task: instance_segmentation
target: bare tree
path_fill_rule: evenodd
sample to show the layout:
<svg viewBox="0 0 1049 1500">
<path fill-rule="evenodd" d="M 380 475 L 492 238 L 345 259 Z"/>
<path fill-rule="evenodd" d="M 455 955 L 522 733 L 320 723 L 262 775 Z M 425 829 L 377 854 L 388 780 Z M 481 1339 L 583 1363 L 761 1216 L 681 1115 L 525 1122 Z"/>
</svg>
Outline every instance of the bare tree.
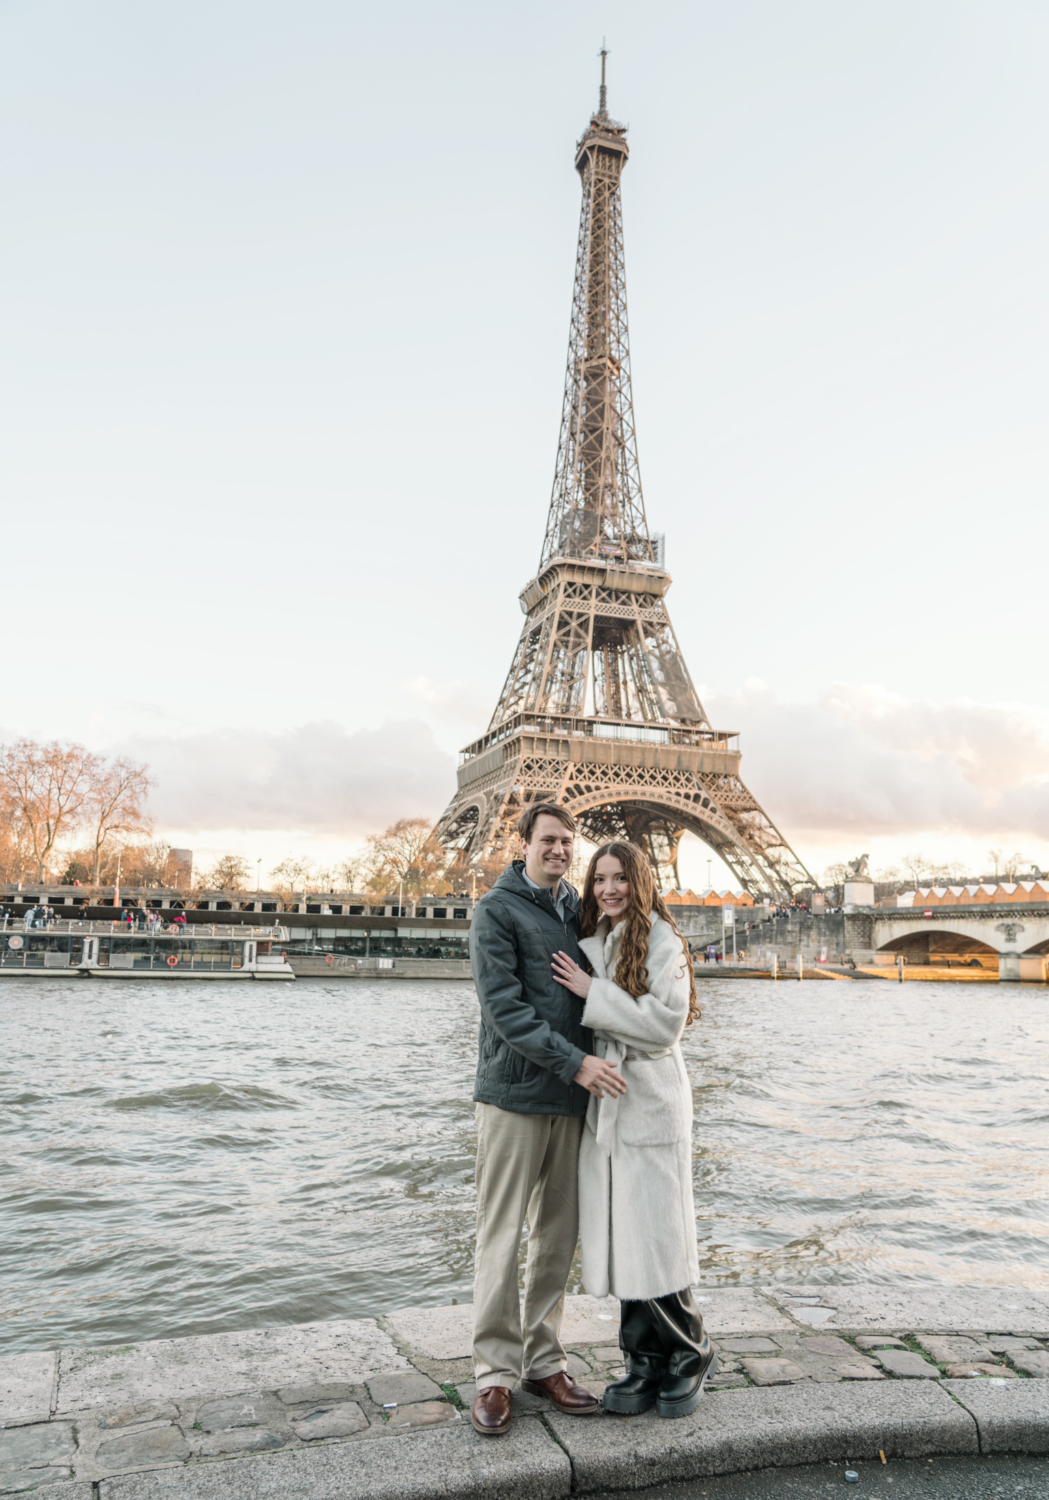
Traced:
<svg viewBox="0 0 1049 1500">
<path fill-rule="evenodd" d="M 0 780 L 21 821 L 39 881 L 45 880 L 45 868 L 57 841 L 77 824 L 102 770 L 103 761 L 84 747 L 75 743 L 55 741 L 42 745 L 24 738 L 0 749 Z"/>
<path fill-rule="evenodd" d="M 4 783 L 0 779 L 0 877 L 4 882 L 17 883 L 25 878 L 31 854 L 26 836 L 26 826 L 17 805 L 8 793 Z"/>
<path fill-rule="evenodd" d="M 170 883 L 169 877 L 171 870 L 170 845 L 164 841 L 151 841 L 122 846 L 121 864 L 123 883 L 128 886 L 151 887 L 167 887 Z"/>
<path fill-rule="evenodd" d="M 150 787 L 155 784 L 149 775 L 147 766 L 119 756 L 112 764 L 101 766 L 86 801 L 85 813 L 93 826 L 93 881 L 98 884 L 102 849 L 111 837 L 152 833 L 152 826 L 144 810 L 144 800 Z"/>
<path fill-rule="evenodd" d="M 1004 857 L 1002 849 L 992 849 L 988 851 L 988 857 L 993 864 L 994 880 L 997 885 L 999 880 L 999 870 Z"/>
<path fill-rule="evenodd" d="M 406 892 L 417 893 L 433 888 L 443 877 L 449 854 L 435 838 L 432 826 L 425 818 L 399 819 L 381 834 L 369 836 L 372 871 L 368 887 L 376 892 L 391 893 L 402 886 Z"/>
<path fill-rule="evenodd" d="M 925 856 L 919 853 L 905 855 L 902 861 L 905 872 L 917 886 L 930 879 L 931 873 L 929 863 Z"/>
<path fill-rule="evenodd" d="M 363 891 L 371 875 L 371 864 L 368 856 L 362 852 L 355 852 L 346 857 L 336 868 L 334 873 L 340 884 L 340 888 L 352 893 Z"/>
<path fill-rule="evenodd" d="M 242 891 L 249 876 L 249 865 L 245 857 L 239 855 L 227 854 L 218 858 L 211 870 L 201 877 L 200 886 L 216 890 Z"/>
</svg>

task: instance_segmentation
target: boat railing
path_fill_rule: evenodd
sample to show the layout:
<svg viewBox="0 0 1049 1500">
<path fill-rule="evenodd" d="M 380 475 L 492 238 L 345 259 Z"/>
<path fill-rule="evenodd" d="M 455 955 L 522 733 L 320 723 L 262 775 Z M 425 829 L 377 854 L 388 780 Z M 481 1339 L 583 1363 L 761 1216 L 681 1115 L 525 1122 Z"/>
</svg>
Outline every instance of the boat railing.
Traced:
<svg viewBox="0 0 1049 1500">
<path fill-rule="evenodd" d="M 0 918 L 0 933 L 38 933 L 43 936 L 52 935 L 68 936 L 175 937 L 182 939 L 230 937 L 246 939 L 256 938 L 284 941 L 289 939 L 289 930 L 277 924 L 269 926 L 259 925 L 203 923 L 161 923 L 152 928 L 148 927 L 140 928 L 125 922 L 68 919 L 34 923 L 28 926 L 23 918 L 6 917 Z"/>
</svg>

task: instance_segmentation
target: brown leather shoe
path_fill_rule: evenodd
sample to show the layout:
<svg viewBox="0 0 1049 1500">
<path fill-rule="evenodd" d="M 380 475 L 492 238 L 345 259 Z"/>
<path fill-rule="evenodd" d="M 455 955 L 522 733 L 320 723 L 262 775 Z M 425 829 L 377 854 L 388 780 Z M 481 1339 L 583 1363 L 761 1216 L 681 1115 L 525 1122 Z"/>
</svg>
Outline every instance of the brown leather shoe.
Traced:
<svg viewBox="0 0 1049 1500">
<path fill-rule="evenodd" d="M 484 1435 L 503 1435 L 510 1430 L 511 1419 L 510 1388 L 496 1385 L 488 1387 L 480 1392 L 471 1410 L 471 1420 L 476 1431 Z"/>
<path fill-rule="evenodd" d="M 600 1410 L 600 1402 L 594 1395 L 576 1382 L 564 1371 L 560 1371 L 540 1380 L 523 1380 L 520 1387 L 528 1393 L 548 1398 L 558 1410 L 573 1415 L 588 1415 Z"/>
</svg>

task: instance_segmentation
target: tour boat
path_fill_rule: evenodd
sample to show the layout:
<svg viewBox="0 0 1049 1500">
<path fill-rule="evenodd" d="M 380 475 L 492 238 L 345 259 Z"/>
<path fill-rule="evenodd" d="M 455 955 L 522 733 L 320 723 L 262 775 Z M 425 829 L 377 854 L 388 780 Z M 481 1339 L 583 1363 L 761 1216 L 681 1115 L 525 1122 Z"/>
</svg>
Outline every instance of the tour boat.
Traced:
<svg viewBox="0 0 1049 1500">
<path fill-rule="evenodd" d="M 294 980 L 294 972 L 279 944 L 288 939 L 286 929 L 212 924 L 172 924 L 152 932 L 133 929 L 121 922 L 58 922 L 28 927 L 18 919 L 0 929 L 0 975 L 51 975 L 63 971 L 85 977 L 110 977 L 117 978 Z"/>
</svg>

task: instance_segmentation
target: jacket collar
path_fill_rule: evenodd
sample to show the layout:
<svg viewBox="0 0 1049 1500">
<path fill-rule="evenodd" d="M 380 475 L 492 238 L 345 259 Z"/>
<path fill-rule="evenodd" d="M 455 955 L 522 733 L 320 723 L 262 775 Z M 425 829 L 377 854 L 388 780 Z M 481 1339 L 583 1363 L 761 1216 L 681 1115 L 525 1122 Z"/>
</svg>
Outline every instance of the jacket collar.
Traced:
<svg viewBox="0 0 1049 1500">
<path fill-rule="evenodd" d="M 524 898 L 556 915 L 551 893 L 537 891 L 528 884 L 523 875 L 524 867 L 524 860 L 514 860 L 498 879 L 492 890 L 498 890 Z M 579 904 L 579 894 L 568 881 L 562 878 L 566 909 L 573 914 L 577 913 Z"/>
</svg>

